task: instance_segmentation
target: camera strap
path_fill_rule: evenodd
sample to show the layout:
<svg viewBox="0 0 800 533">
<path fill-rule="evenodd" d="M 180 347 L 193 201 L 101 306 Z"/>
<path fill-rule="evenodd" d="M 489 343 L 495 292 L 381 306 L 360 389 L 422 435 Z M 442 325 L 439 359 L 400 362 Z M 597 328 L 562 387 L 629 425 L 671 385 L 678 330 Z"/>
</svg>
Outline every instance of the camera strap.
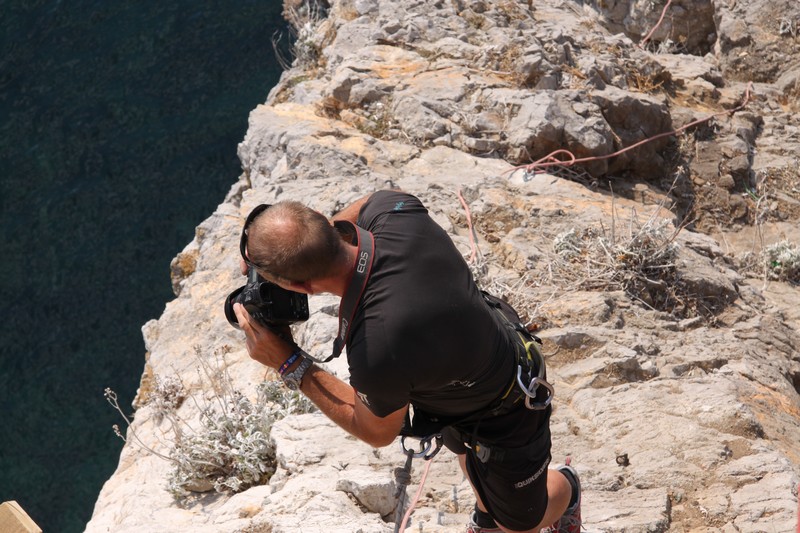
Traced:
<svg viewBox="0 0 800 533">
<path fill-rule="evenodd" d="M 370 274 L 374 257 L 374 237 L 372 233 L 348 221 L 341 220 L 333 223 L 337 230 L 344 236 L 349 238 L 351 243 L 357 246 L 357 258 L 346 290 L 341 300 L 339 312 L 339 331 L 334 341 L 332 354 L 322 362 L 327 362 L 339 356 L 348 338 L 350 327 L 356 312 L 357 306 L 364 291 Z"/>
</svg>

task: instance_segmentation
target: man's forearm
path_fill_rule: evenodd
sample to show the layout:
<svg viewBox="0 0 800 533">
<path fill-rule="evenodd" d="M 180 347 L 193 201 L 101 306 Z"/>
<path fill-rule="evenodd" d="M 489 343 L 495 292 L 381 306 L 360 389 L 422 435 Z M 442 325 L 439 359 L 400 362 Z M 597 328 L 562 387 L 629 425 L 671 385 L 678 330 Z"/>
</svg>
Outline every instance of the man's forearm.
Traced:
<svg viewBox="0 0 800 533">
<path fill-rule="evenodd" d="M 302 380 L 301 391 L 327 416 L 338 425 L 353 435 L 360 438 L 353 423 L 355 395 L 352 387 L 317 366 L 312 366 Z"/>
<path fill-rule="evenodd" d="M 385 419 L 363 414 L 364 408 L 356 397 L 354 389 L 348 384 L 317 366 L 312 366 L 302 380 L 301 390 L 326 416 L 353 436 L 375 447 L 381 447 L 390 444 L 398 434 L 403 420 L 398 423 L 397 416 L 391 415 Z"/>
</svg>

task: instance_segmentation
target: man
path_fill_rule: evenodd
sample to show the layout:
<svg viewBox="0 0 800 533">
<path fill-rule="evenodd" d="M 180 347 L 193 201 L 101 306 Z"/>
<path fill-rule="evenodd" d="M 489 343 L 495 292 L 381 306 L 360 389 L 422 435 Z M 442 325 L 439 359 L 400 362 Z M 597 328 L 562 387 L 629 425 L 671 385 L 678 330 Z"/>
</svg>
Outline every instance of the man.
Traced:
<svg viewBox="0 0 800 533">
<path fill-rule="evenodd" d="M 289 385 L 295 385 L 339 426 L 375 448 L 390 445 L 403 429 L 410 404 L 414 407 L 414 427 L 421 418 L 443 433 L 445 445 L 459 455 L 459 462 L 472 483 L 477 503 L 467 532 L 540 532 L 578 533 L 580 526 L 580 484 L 573 468 L 547 469 L 550 459 L 549 402 L 532 406 L 515 381 L 524 339 L 486 301 L 472 279 L 469 268 L 445 231 L 436 224 L 416 197 L 397 191 L 381 191 L 360 200 L 333 217 L 336 228 L 322 215 L 296 202 L 277 203 L 251 219 L 242 234 L 243 272 L 255 267 L 261 276 L 289 290 L 309 294 L 325 292 L 344 296 L 356 278 L 367 280 L 351 320 L 343 325 L 350 373 L 350 385 L 314 365 L 293 342 L 287 331 L 279 334 L 258 324 L 238 303 L 234 308 L 252 358 L 278 371 Z M 374 251 L 366 254 L 362 245 L 341 234 L 348 221 L 368 231 L 366 239 L 374 238 Z M 543 360 L 533 360 L 531 371 L 543 377 Z"/>
</svg>

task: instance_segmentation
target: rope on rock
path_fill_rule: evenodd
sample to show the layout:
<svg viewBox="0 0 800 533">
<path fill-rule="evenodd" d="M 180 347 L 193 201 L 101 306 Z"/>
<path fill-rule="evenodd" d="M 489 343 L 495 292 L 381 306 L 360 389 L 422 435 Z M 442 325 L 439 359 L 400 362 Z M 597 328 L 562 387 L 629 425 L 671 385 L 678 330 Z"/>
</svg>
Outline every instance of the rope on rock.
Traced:
<svg viewBox="0 0 800 533">
<path fill-rule="evenodd" d="M 476 233 L 472 222 L 471 213 L 468 205 L 464 198 L 461 190 L 459 190 L 457 194 L 460 201 L 465 211 L 466 220 L 468 227 L 471 249 L 471 253 L 468 263 L 474 264 L 479 252 L 476 242 L 475 233 Z"/>
<path fill-rule="evenodd" d="M 672 2 L 672 0 L 668 0 L 662 11 L 661 15 L 657 23 L 643 39 L 639 44 L 640 49 L 644 47 L 651 37 L 655 31 L 662 23 L 666 13 L 668 9 Z"/>
<path fill-rule="evenodd" d="M 609 154 L 580 158 L 576 158 L 570 151 L 563 149 L 556 150 L 531 164 L 514 167 L 505 173 L 511 173 L 521 169 L 526 171 L 525 181 L 529 181 L 529 176 L 545 172 L 545 169 L 554 166 L 569 167 L 576 164 L 607 159 L 614 157 L 657 139 L 669 136 L 676 136 L 680 133 L 690 128 L 709 121 L 718 116 L 731 115 L 744 108 L 750 101 L 753 83 L 749 82 L 746 88 L 742 103 L 731 109 L 712 114 L 707 117 L 693 121 L 677 129 L 652 136 Z M 568 155 L 568 160 L 562 160 L 555 158 L 559 153 Z"/>
</svg>

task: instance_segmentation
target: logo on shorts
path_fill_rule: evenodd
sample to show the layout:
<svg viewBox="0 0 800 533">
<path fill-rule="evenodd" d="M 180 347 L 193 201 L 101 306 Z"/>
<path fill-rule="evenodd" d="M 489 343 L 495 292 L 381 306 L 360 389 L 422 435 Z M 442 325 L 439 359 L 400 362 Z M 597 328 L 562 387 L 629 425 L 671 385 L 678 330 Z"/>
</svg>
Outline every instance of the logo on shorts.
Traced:
<svg viewBox="0 0 800 533">
<path fill-rule="evenodd" d="M 538 479 L 547 467 L 548 463 L 547 460 L 540 468 L 537 472 L 536 472 L 530 477 L 526 479 L 516 483 L 514 485 L 516 489 L 521 489 L 532 483 Z"/>
</svg>

